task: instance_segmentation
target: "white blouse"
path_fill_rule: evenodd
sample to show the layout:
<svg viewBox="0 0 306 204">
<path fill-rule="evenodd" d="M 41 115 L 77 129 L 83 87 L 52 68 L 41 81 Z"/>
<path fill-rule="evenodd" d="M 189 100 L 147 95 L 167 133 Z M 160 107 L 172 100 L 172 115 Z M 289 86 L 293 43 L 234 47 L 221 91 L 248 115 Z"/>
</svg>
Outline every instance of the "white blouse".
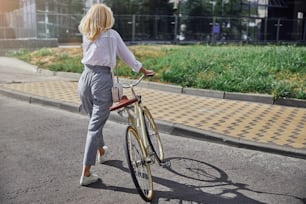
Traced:
<svg viewBox="0 0 306 204">
<path fill-rule="evenodd" d="M 121 60 L 122 60 L 136 72 L 137 72 L 141 69 L 142 65 L 135 57 L 134 55 L 128 48 L 117 31 L 110 29 L 99 36 L 96 40 L 92 42 L 87 39 L 83 36 L 83 45 L 82 43 L 83 51 L 83 57 L 81 61 L 84 64 L 94 65 L 107 66 L 113 69 L 116 65 L 116 56 L 118 55 Z"/>
</svg>

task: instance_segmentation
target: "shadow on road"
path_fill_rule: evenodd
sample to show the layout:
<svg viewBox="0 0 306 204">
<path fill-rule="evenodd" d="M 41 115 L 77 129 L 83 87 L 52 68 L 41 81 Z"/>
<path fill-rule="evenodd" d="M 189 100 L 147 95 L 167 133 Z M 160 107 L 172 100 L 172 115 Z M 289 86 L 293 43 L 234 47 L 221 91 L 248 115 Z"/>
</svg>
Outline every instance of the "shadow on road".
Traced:
<svg viewBox="0 0 306 204">
<path fill-rule="evenodd" d="M 242 203 L 255 204 L 260 204 L 265 202 L 258 201 L 243 194 L 241 192 L 246 191 L 254 193 L 290 197 L 295 198 L 305 204 L 306 199 L 284 194 L 260 191 L 249 188 L 247 184 L 241 183 L 236 183 L 230 180 L 225 172 L 219 168 L 208 163 L 190 158 L 180 157 L 174 157 L 166 159 L 172 164 L 164 169 L 173 174 L 175 178 L 168 179 L 154 176 L 153 179 L 154 183 L 162 185 L 171 190 L 165 191 L 159 191 L 156 187 L 154 190 L 154 200 L 150 203 L 159 203 L 159 200 L 168 201 L 178 201 L 178 203 L 186 202 L 202 204 L 207 203 L 211 204 L 215 203 L 230 204 Z M 100 181 L 89 186 L 90 187 L 118 191 L 133 194 L 138 194 L 136 188 L 132 189 L 116 186 L 111 186 L 103 184 L 101 180 Z M 129 169 L 123 166 L 123 161 L 117 160 L 112 160 L 105 163 L 106 165 L 114 167 L 123 171 L 129 174 Z"/>
<path fill-rule="evenodd" d="M 246 191 L 255 193 L 259 194 L 263 194 L 281 196 L 289 197 L 294 198 L 302 202 L 302 203 L 306 203 L 306 198 L 302 198 L 286 194 L 281 194 L 277 193 L 260 191 L 249 188 L 247 184 L 241 183 L 237 183 L 230 180 L 225 172 L 219 168 L 208 163 L 190 158 L 180 157 L 173 157 L 167 159 L 171 162 L 171 166 L 166 169 L 171 172 L 182 177 L 199 182 L 200 182 L 200 185 L 187 185 L 179 183 L 168 181 L 170 180 L 165 181 L 164 179 L 154 178 L 154 182 L 162 184 L 167 186 L 173 190 L 173 192 L 177 192 L 177 196 L 173 198 L 177 199 L 181 199 L 183 201 L 193 201 L 197 203 L 221 203 L 230 204 L 239 203 L 258 204 L 263 202 L 255 200 L 241 193 L 241 192 Z M 193 194 L 193 199 L 189 199 L 185 196 L 189 194 Z M 197 191 L 201 193 L 198 193 L 200 199 L 195 199 Z M 165 197 L 156 192 L 156 197 Z M 206 193 L 213 191 L 208 189 L 213 189 L 214 193 Z M 162 194 L 163 192 L 159 192 Z"/>
<path fill-rule="evenodd" d="M 92 184 L 88 185 L 88 187 L 102 189 L 112 190 L 114 191 L 123 192 L 131 194 L 138 194 L 136 188 L 130 189 L 131 188 L 126 188 L 118 186 L 106 185 L 103 183 L 101 179 L 99 179 L 99 181 Z M 103 164 L 114 167 L 123 171 L 129 174 L 129 169 L 123 166 L 123 161 L 117 160 L 110 160 L 106 162 Z M 132 180 L 131 181 L 132 183 Z"/>
</svg>

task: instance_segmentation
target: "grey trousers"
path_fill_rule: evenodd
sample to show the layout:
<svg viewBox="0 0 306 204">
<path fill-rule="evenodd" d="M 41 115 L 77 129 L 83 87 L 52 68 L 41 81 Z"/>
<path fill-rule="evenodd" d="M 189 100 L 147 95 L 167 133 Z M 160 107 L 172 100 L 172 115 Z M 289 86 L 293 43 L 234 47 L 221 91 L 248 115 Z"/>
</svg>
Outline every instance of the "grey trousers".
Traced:
<svg viewBox="0 0 306 204">
<path fill-rule="evenodd" d="M 109 108 L 112 104 L 112 98 L 111 91 L 113 84 L 113 80 L 111 71 L 109 67 L 97 66 L 86 65 L 78 83 L 78 91 L 81 101 L 82 105 L 81 106 L 84 111 L 89 114 L 90 120 L 89 120 L 87 136 L 86 141 L 83 161 L 83 165 L 89 166 L 91 165 L 95 165 L 97 153 L 98 148 L 104 146 L 103 132 L 103 128 L 108 118 L 110 113 Z"/>
</svg>

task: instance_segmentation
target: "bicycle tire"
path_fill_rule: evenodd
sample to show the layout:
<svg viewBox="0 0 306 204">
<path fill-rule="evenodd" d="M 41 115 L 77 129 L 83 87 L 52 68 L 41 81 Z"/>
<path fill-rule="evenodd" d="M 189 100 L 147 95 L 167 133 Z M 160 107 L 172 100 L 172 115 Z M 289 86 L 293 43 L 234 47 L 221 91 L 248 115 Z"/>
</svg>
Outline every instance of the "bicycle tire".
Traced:
<svg viewBox="0 0 306 204">
<path fill-rule="evenodd" d="M 128 167 L 129 167 L 131 176 L 134 183 L 138 192 L 144 201 L 150 202 L 153 198 L 153 184 L 150 166 L 146 161 L 147 155 L 142 142 L 137 132 L 138 131 L 131 126 L 128 126 L 126 130 L 126 147 L 125 147 L 127 159 Z"/>
<path fill-rule="evenodd" d="M 160 137 L 158 129 L 156 124 L 149 110 L 145 105 L 143 109 L 143 114 L 144 118 L 146 131 L 148 139 L 149 144 L 156 157 L 159 162 L 160 163 L 164 161 L 164 152 Z"/>
</svg>

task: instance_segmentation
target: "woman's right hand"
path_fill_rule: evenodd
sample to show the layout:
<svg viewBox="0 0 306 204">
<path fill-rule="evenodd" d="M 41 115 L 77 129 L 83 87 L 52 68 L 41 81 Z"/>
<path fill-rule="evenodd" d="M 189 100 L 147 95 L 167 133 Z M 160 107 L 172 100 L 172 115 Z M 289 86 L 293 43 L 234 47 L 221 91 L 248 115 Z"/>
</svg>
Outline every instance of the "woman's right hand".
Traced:
<svg viewBox="0 0 306 204">
<path fill-rule="evenodd" d="M 146 76 L 147 76 L 151 77 L 155 75 L 155 72 L 152 70 L 146 70 L 145 68 L 141 68 L 140 71 L 141 72 Z"/>
<path fill-rule="evenodd" d="M 156 73 L 152 70 L 146 70 L 146 72 L 144 73 L 146 76 L 153 77 L 155 74 Z"/>
</svg>

